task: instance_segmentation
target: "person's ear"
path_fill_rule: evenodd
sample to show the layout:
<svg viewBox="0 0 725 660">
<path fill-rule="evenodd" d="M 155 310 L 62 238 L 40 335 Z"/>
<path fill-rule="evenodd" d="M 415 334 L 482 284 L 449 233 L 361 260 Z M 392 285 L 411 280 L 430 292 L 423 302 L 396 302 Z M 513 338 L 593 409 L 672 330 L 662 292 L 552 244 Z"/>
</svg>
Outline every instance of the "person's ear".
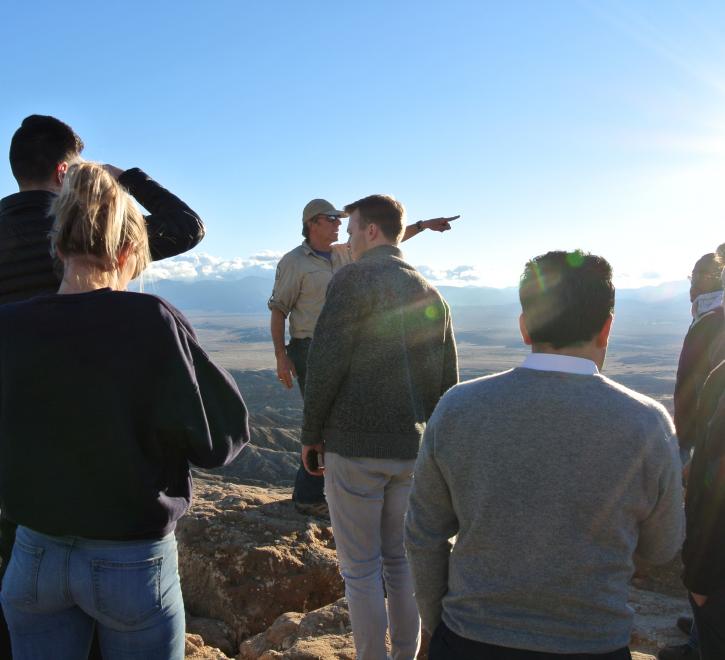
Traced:
<svg viewBox="0 0 725 660">
<path fill-rule="evenodd" d="M 523 312 L 519 315 L 519 327 L 522 338 L 525 344 L 528 346 L 532 345 L 532 341 L 529 334 L 528 330 L 526 326 L 525 319 Z"/>
<path fill-rule="evenodd" d="M 601 330 L 597 334 L 595 340 L 595 344 L 597 348 L 603 348 L 607 346 L 610 333 L 614 317 L 611 313 L 607 318 Z"/>
<path fill-rule="evenodd" d="M 62 185 L 64 179 L 68 169 L 68 162 L 64 161 L 57 164 L 55 169 L 54 176 L 55 181 L 58 185 Z"/>
<path fill-rule="evenodd" d="M 380 230 L 378 226 L 373 223 L 367 224 L 366 231 L 367 237 L 369 241 L 375 241 L 378 236 Z"/>
<path fill-rule="evenodd" d="M 123 270 L 127 262 L 130 255 L 133 251 L 131 247 L 128 245 L 120 249 L 116 259 L 118 266 L 118 270 L 121 271 Z"/>
</svg>

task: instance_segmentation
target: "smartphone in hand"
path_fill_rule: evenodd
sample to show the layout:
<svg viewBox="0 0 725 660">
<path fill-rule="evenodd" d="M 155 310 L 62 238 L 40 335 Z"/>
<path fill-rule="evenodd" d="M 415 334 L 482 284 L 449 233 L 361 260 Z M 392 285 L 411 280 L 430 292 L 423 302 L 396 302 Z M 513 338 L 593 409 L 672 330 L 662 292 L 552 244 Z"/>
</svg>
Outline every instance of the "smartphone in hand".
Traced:
<svg viewBox="0 0 725 660">
<path fill-rule="evenodd" d="M 310 450 L 308 454 L 308 466 L 311 471 L 324 470 L 324 454 L 320 454 L 315 450 Z"/>
</svg>

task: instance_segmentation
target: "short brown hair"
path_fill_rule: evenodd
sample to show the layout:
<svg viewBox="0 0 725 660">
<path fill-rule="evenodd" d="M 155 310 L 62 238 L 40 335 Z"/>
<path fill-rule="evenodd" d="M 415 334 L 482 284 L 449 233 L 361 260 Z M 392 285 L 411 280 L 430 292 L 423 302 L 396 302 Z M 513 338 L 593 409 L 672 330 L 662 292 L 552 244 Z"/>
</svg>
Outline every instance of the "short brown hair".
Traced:
<svg viewBox="0 0 725 660">
<path fill-rule="evenodd" d="M 378 226 L 386 238 L 395 242 L 399 242 L 404 232 L 403 220 L 405 215 L 405 209 L 402 203 L 387 195 L 377 194 L 368 196 L 345 206 L 344 211 L 349 215 L 358 210 L 362 228 L 374 223 Z"/>
</svg>

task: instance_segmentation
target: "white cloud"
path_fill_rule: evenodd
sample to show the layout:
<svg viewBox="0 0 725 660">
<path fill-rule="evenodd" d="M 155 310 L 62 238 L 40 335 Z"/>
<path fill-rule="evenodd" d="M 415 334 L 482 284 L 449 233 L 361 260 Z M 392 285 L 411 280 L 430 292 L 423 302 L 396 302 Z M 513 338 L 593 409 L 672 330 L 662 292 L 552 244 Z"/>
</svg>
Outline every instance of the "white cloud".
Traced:
<svg viewBox="0 0 725 660">
<path fill-rule="evenodd" d="M 179 280 L 183 281 L 202 280 L 235 280 L 250 276 L 257 276 L 273 278 L 277 262 L 283 253 L 268 251 L 264 251 L 246 258 L 238 257 L 230 259 L 221 258 L 205 253 L 189 253 L 151 264 L 147 271 L 147 275 L 153 279 L 160 280 Z"/>
<path fill-rule="evenodd" d="M 420 273 L 436 285 L 460 285 L 483 285 L 482 276 L 480 271 L 476 266 L 463 265 L 448 269 L 438 269 L 424 265 L 417 266 Z"/>
<path fill-rule="evenodd" d="M 245 258 L 237 257 L 226 259 L 205 253 L 190 253 L 152 263 L 146 272 L 149 278 L 159 280 L 192 281 L 197 280 L 236 280 L 251 276 L 263 277 L 272 279 L 278 262 L 283 253 L 266 250 Z M 423 265 L 416 268 L 435 285 L 483 285 L 480 271 L 475 266 L 463 265 L 447 269 L 438 269 Z"/>
</svg>

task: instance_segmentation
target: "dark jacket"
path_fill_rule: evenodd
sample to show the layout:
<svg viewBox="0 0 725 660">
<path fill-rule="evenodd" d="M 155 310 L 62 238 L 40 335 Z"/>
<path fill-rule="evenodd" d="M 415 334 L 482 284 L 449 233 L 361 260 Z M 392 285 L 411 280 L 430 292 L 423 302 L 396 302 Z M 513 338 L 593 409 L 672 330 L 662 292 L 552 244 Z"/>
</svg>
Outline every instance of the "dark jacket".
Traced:
<svg viewBox="0 0 725 660">
<path fill-rule="evenodd" d="M 308 355 L 302 435 L 303 444 L 315 444 L 323 440 L 328 451 L 351 457 L 415 459 L 427 421 L 442 394 L 458 381 L 457 356 L 449 308 L 438 292 L 410 265 L 404 261 L 399 248 L 385 245 L 365 252 L 360 260 L 337 271 L 330 283 L 325 304 L 317 323 Z"/>
<path fill-rule="evenodd" d="M 28 191 L 12 194 L 0 200 L 0 304 L 27 299 L 40 294 L 53 292 L 58 289 L 61 271 L 54 264 L 49 252 L 49 234 L 54 219 L 47 214 L 55 194 L 48 191 Z M 177 255 L 189 250 L 198 244 L 204 236 L 204 226 L 200 217 L 181 200 L 150 178 L 138 168 L 125 171 L 118 180 L 138 202 L 151 213 L 146 218 L 152 259 L 158 260 Z"/>
<path fill-rule="evenodd" d="M 683 581 L 686 587 L 693 592 L 706 595 L 725 589 L 725 361 L 714 369 L 704 384 L 700 397 L 697 415 L 697 438 L 686 492 L 686 538 L 682 552 L 684 567 Z"/>
<path fill-rule="evenodd" d="M 197 342 L 189 323 L 175 308 L 155 296 L 104 289 L 81 294 L 39 296 L 28 301 L 0 306 L 0 499 L 7 518 L 45 534 L 115 540 L 162 537 L 170 532 L 189 505 L 191 494 L 189 462 L 208 469 L 231 461 L 249 438 L 246 407 L 232 377 L 213 364 Z"/>
<path fill-rule="evenodd" d="M 706 379 L 715 363 L 713 356 L 718 347 L 717 341 L 723 326 L 723 309 L 720 307 L 705 314 L 691 325 L 684 340 L 679 360 L 674 396 L 674 420 L 680 449 L 690 450 L 695 444 L 698 397 Z"/>
</svg>

